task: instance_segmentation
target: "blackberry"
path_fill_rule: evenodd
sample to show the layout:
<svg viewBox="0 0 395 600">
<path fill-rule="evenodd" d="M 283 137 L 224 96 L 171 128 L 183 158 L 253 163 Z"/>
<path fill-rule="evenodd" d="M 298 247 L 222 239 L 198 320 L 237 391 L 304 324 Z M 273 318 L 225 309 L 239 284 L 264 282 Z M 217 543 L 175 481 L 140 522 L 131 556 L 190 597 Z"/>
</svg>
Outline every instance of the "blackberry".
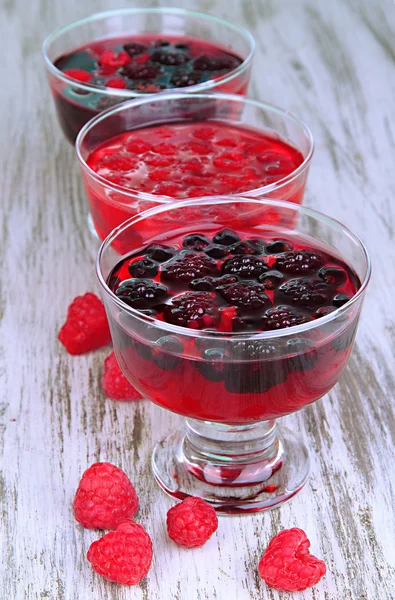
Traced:
<svg viewBox="0 0 395 600">
<path fill-rule="evenodd" d="M 145 45 L 135 42 L 131 42 L 130 43 L 126 43 L 123 47 L 129 56 L 133 57 L 143 53 L 147 48 Z"/>
<path fill-rule="evenodd" d="M 290 352 L 296 352 L 296 355 L 288 359 L 288 363 L 291 370 L 301 372 L 308 370 L 314 367 L 318 359 L 318 354 L 311 342 L 305 339 L 293 339 L 288 341 L 287 347 Z"/>
<path fill-rule="evenodd" d="M 201 374 L 207 379 L 211 381 L 218 382 L 223 380 L 225 375 L 227 355 L 223 349 L 219 348 L 208 348 L 202 352 L 202 361 L 194 361 L 194 365 Z"/>
<path fill-rule="evenodd" d="M 187 44 L 183 43 L 178 43 L 174 45 L 175 48 L 181 50 L 189 50 L 189 46 Z"/>
<path fill-rule="evenodd" d="M 217 244 L 209 244 L 204 250 L 205 253 L 212 258 L 217 259 L 225 258 L 229 253 L 229 251 L 227 247 Z"/>
<path fill-rule="evenodd" d="M 235 274 L 246 279 L 252 279 L 256 278 L 263 273 L 269 270 L 268 265 L 262 260 L 253 256 L 246 255 L 246 256 L 237 255 L 224 261 L 222 267 L 222 274 Z"/>
<path fill-rule="evenodd" d="M 250 310 L 259 310 L 270 304 L 270 300 L 266 294 L 263 285 L 253 282 L 238 282 L 236 283 L 218 287 L 217 290 L 220 294 L 229 304 Z"/>
<path fill-rule="evenodd" d="M 266 243 L 264 239 L 260 238 L 251 238 L 246 240 L 247 243 L 253 245 L 257 250 L 259 254 L 263 254 L 265 253 L 265 249 Z"/>
<path fill-rule="evenodd" d="M 332 348 L 336 351 L 344 351 L 349 348 L 352 344 L 354 340 L 357 328 L 355 323 L 353 323 L 344 330 L 333 339 L 331 343 Z"/>
<path fill-rule="evenodd" d="M 333 305 L 337 308 L 341 307 L 345 304 L 350 300 L 351 300 L 351 297 L 346 294 L 342 293 L 338 293 L 333 299 Z"/>
<path fill-rule="evenodd" d="M 166 321 L 172 324 L 193 329 L 202 329 L 215 326 L 219 319 L 219 314 L 218 309 L 211 294 L 203 292 L 188 292 L 172 299 L 172 304 L 167 305 L 164 311 L 164 317 Z"/>
<path fill-rule="evenodd" d="M 279 354 L 280 350 L 278 346 L 272 342 L 264 341 L 247 341 L 235 342 L 231 347 L 231 355 L 233 360 L 262 360 L 275 357 Z"/>
<path fill-rule="evenodd" d="M 282 272 L 291 273 L 310 273 L 322 266 L 324 260 L 322 255 L 318 252 L 307 250 L 299 250 L 295 251 L 287 252 L 278 256 L 273 266 L 273 268 Z"/>
<path fill-rule="evenodd" d="M 240 236 L 229 228 L 225 228 L 216 234 L 213 238 L 213 243 L 216 244 L 227 246 L 234 244 L 240 240 Z"/>
<path fill-rule="evenodd" d="M 275 292 L 275 300 L 280 302 L 291 303 L 297 306 L 303 306 L 309 308 L 313 308 L 329 304 L 332 299 L 332 294 L 330 286 L 318 278 L 299 278 L 290 280 L 281 285 Z"/>
<path fill-rule="evenodd" d="M 266 247 L 266 253 L 269 254 L 278 254 L 288 252 L 293 250 L 293 245 L 289 242 L 285 240 L 273 240 L 273 241 L 267 244 Z"/>
<path fill-rule="evenodd" d="M 192 234 L 186 236 L 183 241 L 183 247 L 197 252 L 202 251 L 210 244 L 210 240 L 206 237 L 202 235 L 196 234 Z"/>
<path fill-rule="evenodd" d="M 166 47 L 170 45 L 170 42 L 166 40 L 155 40 L 152 45 L 156 48 L 162 47 Z"/>
<path fill-rule="evenodd" d="M 173 336 L 163 336 L 158 339 L 152 351 L 152 360 L 161 369 L 166 371 L 175 369 L 181 363 L 181 359 L 176 355 L 182 355 L 184 348 L 182 342 Z"/>
<path fill-rule="evenodd" d="M 216 263 L 207 256 L 190 251 L 184 250 L 177 254 L 162 267 L 161 277 L 165 280 L 184 282 L 190 282 L 195 279 L 209 275 L 215 276 L 218 275 L 218 271 Z"/>
<path fill-rule="evenodd" d="M 245 332 L 249 331 L 256 332 L 259 330 L 261 322 L 261 315 L 244 315 L 242 316 L 235 316 L 232 320 L 232 330 L 235 332 Z"/>
<path fill-rule="evenodd" d="M 278 307 L 267 310 L 265 314 L 262 318 L 261 325 L 264 331 L 276 330 L 290 327 L 302 324 L 312 320 L 311 318 L 296 312 L 287 306 L 278 306 Z"/>
<path fill-rule="evenodd" d="M 343 269 L 336 267 L 322 267 L 318 272 L 318 276 L 326 282 L 329 285 L 336 287 L 340 287 L 346 282 L 347 278 L 347 274 Z"/>
<path fill-rule="evenodd" d="M 168 293 L 167 288 L 149 279 L 130 279 L 122 282 L 122 283 L 115 291 L 115 295 L 125 303 L 134 308 L 139 309 L 143 309 L 150 308 L 154 303 L 159 301 L 166 297 Z"/>
<path fill-rule="evenodd" d="M 207 276 L 203 278 L 194 280 L 189 283 L 188 287 L 193 290 L 200 291 L 212 291 L 219 287 L 219 286 L 238 282 L 238 276 L 226 275 L 221 277 L 217 278 Z"/>
<path fill-rule="evenodd" d="M 157 77 L 160 72 L 159 68 L 153 65 L 145 64 L 128 64 L 123 67 L 121 71 L 122 75 L 134 80 L 153 81 Z"/>
<path fill-rule="evenodd" d="M 155 261 L 150 258 L 146 258 L 132 262 L 128 266 L 128 270 L 131 276 L 135 278 L 154 278 L 157 274 L 159 270 L 159 264 Z"/>
<path fill-rule="evenodd" d="M 315 318 L 319 318 L 327 315 L 331 313 L 335 310 L 336 310 L 335 307 L 331 306 L 324 306 L 319 308 L 314 312 L 314 314 Z"/>
<path fill-rule="evenodd" d="M 193 72 L 179 71 L 173 74 L 170 80 L 170 82 L 173 86 L 177 88 L 182 87 L 186 87 L 196 85 L 200 82 L 202 77 L 200 73 L 192 71 Z"/>
<path fill-rule="evenodd" d="M 172 258 L 175 252 L 175 248 L 168 246 L 154 243 L 145 248 L 145 255 L 150 257 L 153 260 L 159 263 L 164 262 Z"/>
<path fill-rule="evenodd" d="M 272 290 L 276 289 L 280 285 L 283 283 L 285 278 L 283 274 L 278 271 L 274 270 L 270 270 L 265 273 L 263 273 L 258 277 L 258 281 L 264 285 L 265 289 Z"/>
<path fill-rule="evenodd" d="M 201 55 L 194 60 L 193 65 L 193 69 L 200 71 L 218 71 L 227 69 L 228 70 L 232 70 L 241 64 L 241 60 L 231 56 L 227 57 L 213 57 L 206 55 Z"/>
<path fill-rule="evenodd" d="M 190 61 L 190 57 L 184 53 L 179 53 L 157 50 L 151 54 L 151 60 L 165 66 L 179 66 L 184 64 Z"/>
<path fill-rule="evenodd" d="M 225 387 L 228 392 L 240 394 L 263 394 L 273 387 L 284 382 L 288 374 L 287 362 L 283 360 L 266 360 L 266 358 L 262 360 L 256 360 L 248 362 L 237 362 L 230 364 L 226 371 L 224 383 Z"/>
<path fill-rule="evenodd" d="M 229 252 L 234 255 L 255 255 L 260 253 L 256 246 L 252 244 L 247 241 L 241 241 L 234 244 L 229 248 Z"/>
</svg>

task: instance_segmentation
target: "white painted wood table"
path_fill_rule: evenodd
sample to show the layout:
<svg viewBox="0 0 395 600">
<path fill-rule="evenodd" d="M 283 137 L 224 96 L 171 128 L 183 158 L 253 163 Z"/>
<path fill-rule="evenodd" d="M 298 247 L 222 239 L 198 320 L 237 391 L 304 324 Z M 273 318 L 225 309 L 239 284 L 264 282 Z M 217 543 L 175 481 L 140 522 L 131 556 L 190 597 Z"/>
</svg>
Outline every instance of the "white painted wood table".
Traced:
<svg viewBox="0 0 395 600">
<path fill-rule="evenodd" d="M 87 207 L 73 150 L 63 138 L 56 121 L 40 55 L 41 40 L 54 28 L 98 10 L 117 6 L 116 1 L 6 0 L 0 5 L 1 174 L 0 407 L 0 600 L 110 600 L 208 600 L 288 599 L 294 596 L 270 591 L 257 575 L 257 562 L 270 537 L 284 527 L 299 526 L 308 532 L 314 553 L 327 561 L 328 573 L 318 586 L 298 595 L 302 600 L 390 600 L 395 598 L 395 482 L 394 469 L 395 229 L 395 72 L 395 6 L 391 0 L 181 0 L 167 4 L 204 10 L 249 27 L 258 41 L 251 94 L 290 109 L 309 122 L 317 142 L 305 203 L 338 218 L 364 239 L 372 256 L 374 272 L 351 361 L 341 381 L 326 398 L 285 420 L 298 431 L 310 448 L 312 468 L 309 483 L 295 499 L 277 511 L 241 518 L 221 518 L 218 531 L 204 548 L 191 551 L 180 549 L 166 538 L 165 514 L 172 502 L 157 487 L 150 472 L 150 456 L 154 442 L 180 421 L 146 401 L 133 404 L 116 404 L 104 398 L 99 380 L 106 350 L 79 357 L 68 356 L 55 338 L 71 298 L 88 290 L 98 291 L 93 265 L 96 247 L 86 227 Z M 131 589 L 108 583 L 93 573 L 84 555 L 98 533 L 81 529 L 72 518 L 71 503 L 81 472 L 95 460 L 108 460 L 124 468 L 136 484 L 142 502 L 138 517 L 154 538 L 155 556 L 152 569 L 141 585 Z M 163 4 L 152 0 L 131 5 Z"/>
</svg>

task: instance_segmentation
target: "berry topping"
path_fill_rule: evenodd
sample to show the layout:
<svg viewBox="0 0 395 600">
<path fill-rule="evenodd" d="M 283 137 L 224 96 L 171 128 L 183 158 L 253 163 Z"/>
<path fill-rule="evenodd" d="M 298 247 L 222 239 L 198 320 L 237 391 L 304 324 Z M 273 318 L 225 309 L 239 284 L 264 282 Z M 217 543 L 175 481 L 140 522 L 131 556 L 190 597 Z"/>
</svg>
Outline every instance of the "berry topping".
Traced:
<svg viewBox="0 0 395 600">
<path fill-rule="evenodd" d="M 138 498 L 134 487 L 124 471 L 109 462 L 97 462 L 90 466 L 83 474 L 76 492 L 73 503 L 74 518 L 85 528 L 114 529 L 124 520 L 133 518 L 138 508 Z"/>
<path fill-rule="evenodd" d="M 122 372 L 119 366 L 114 351 L 105 360 L 104 365 L 104 369 L 102 381 L 102 387 L 104 392 L 107 397 L 113 400 L 124 401 L 131 401 L 141 399 L 141 395 L 128 381 Z"/>
<path fill-rule="evenodd" d="M 148 48 L 144 45 L 136 42 L 131 42 L 124 44 L 123 49 L 132 57 L 142 54 Z"/>
<path fill-rule="evenodd" d="M 247 241 L 241 241 L 234 244 L 229 248 L 229 252 L 234 255 L 249 255 L 260 254 L 259 250 L 257 246 Z"/>
<path fill-rule="evenodd" d="M 278 590 L 293 592 L 298 591 L 302 591 L 318 583 L 326 572 L 326 566 L 324 562 L 311 555 L 309 551 L 310 543 L 305 533 L 301 529 L 293 528 L 288 530 L 284 530 L 272 538 L 259 563 L 258 569 L 260 577 L 271 587 Z"/>
<path fill-rule="evenodd" d="M 304 306 L 310 308 L 321 306 L 329 303 L 331 299 L 331 288 L 319 278 L 296 278 L 288 281 L 282 284 L 276 291 L 276 299 L 289 303 L 291 302 L 297 306 Z"/>
<path fill-rule="evenodd" d="M 222 274 L 235 274 L 246 279 L 252 279 L 257 277 L 269 269 L 268 265 L 262 260 L 249 255 L 243 256 L 237 255 L 226 260 L 222 266 Z"/>
<path fill-rule="evenodd" d="M 187 292 L 172 299 L 172 304 L 166 306 L 164 312 L 164 317 L 167 322 L 177 325 L 194 329 L 203 329 L 215 326 L 219 319 L 219 313 L 211 294 L 203 292 Z"/>
<path fill-rule="evenodd" d="M 278 306 L 278 307 L 267 310 L 261 322 L 262 328 L 265 331 L 281 329 L 299 325 L 311 321 L 311 318 L 296 312 L 287 306 Z"/>
<path fill-rule="evenodd" d="M 274 343 L 263 341 L 242 341 L 240 342 L 235 342 L 232 346 L 232 358 L 235 360 L 264 360 L 275 356 L 279 354 L 279 348 Z"/>
<path fill-rule="evenodd" d="M 149 258 L 135 261 L 130 263 L 128 267 L 129 272 L 132 277 L 139 278 L 154 278 L 157 274 L 159 270 L 159 266 L 157 262 Z"/>
<path fill-rule="evenodd" d="M 351 297 L 346 294 L 342 293 L 340 293 L 336 295 L 333 300 L 333 305 L 337 308 L 341 307 L 342 306 L 348 302 L 350 299 L 351 301 Z"/>
<path fill-rule="evenodd" d="M 92 75 L 86 71 L 85 71 L 81 69 L 65 69 L 64 74 L 72 78 L 84 83 L 88 83 L 92 79 Z"/>
<path fill-rule="evenodd" d="M 167 514 L 167 529 L 169 537 L 179 545 L 191 548 L 201 546 L 207 542 L 208 540 L 218 528 L 218 519 L 214 508 L 200 498 L 194 497 L 189 497 L 170 509 Z"/>
<path fill-rule="evenodd" d="M 160 72 L 158 68 L 154 65 L 138 64 L 129 64 L 122 68 L 121 74 L 131 79 L 135 79 L 139 80 L 150 81 L 154 80 Z"/>
<path fill-rule="evenodd" d="M 183 243 L 183 247 L 195 251 L 202 251 L 210 244 L 210 240 L 206 237 L 202 235 L 196 234 L 191 234 L 193 235 L 188 235 L 184 238 Z"/>
<path fill-rule="evenodd" d="M 176 255 L 167 263 L 162 268 L 162 279 L 167 280 L 185 282 L 189 282 L 195 279 L 209 275 L 216 276 L 218 272 L 216 263 L 207 256 L 186 250 Z"/>
<path fill-rule="evenodd" d="M 185 87 L 189 86 L 196 85 L 201 82 L 201 74 L 197 72 L 186 72 L 180 71 L 174 73 L 170 79 L 170 83 L 176 88 L 181 87 Z"/>
<path fill-rule="evenodd" d="M 122 282 L 122 283 L 115 291 L 115 295 L 123 301 L 123 302 L 136 309 L 146 309 L 162 300 L 167 296 L 168 292 L 166 287 L 153 281 L 150 279 L 129 279 Z"/>
<path fill-rule="evenodd" d="M 145 255 L 149 256 L 153 260 L 159 263 L 164 262 L 172 258 L 175 252 L 174 248 L 169 246 L 158 244 L 151 244 L 145 248 Z"/>
<path fill-rule="evenodd" d="M 274 270 L 270 270 L 262 274 L 258 277 L 258 281 L 264 285 L 265 289 L 272 290 L 276 289 L 280 285 L 283 283 L 285 278 L 283 274 L 278 271 Z"/>
<path fill-rule="evenodd" d="M 220 286 L 235 283 L 238 281 L 238 277 L 233 275 L 226 275 L 218 278 L 210 277 L 206 277 L 199 279 L 194 280 L 190 282 L 188 288 L 199 291 L 212 291 Z"/>
<path fill-rule="evenodd" d="M 88 550 L 87 557 L 95 572 L 110 581 L 129 586 L 138 584 L 147 574 L 151 565 L 153 553 L 151 538 L 142 526 L 131 520 L 127 520 L 121 523 L 116 530 L 108 533 L 98 540 L 92 543 Z"/>
<path fill-rule="evenodd" d="M 266 295 L 264 286 L 260 284 L 252 282 L 239 282 L 232 284 L 218 287 L 217 290 L 220 294 L 229 304 L 251 310 L 258 310 L 270 305 L 270 301 L 267 295 Z"/>
<path fill-rule="evenodd" d="M 266 247 L 266 253 L 269 254 L 278 254 L 288 252 L 293 250 L 293 247 L 291 243 L 285 240 L 273 240 L 273 241 L 267 244 Z"/>
<path fill-rule="evenodd" d="M 318 276 L 326 282 L 329 285 L 336 287 L 340 287 L 340 286 L 344 285 L 347 279 L 347 274 L 343 269 L 336 267 L 322 267 L 318 272 Z"/>
<path fill-rule="evenodd" d="M 91 293 L 86 293 L 85 295 L 76 297 L 70 305 L 68 309 L 66 321 L 62 327 L 58 335 L 59 340 L 70 354 L 75 355 L 82 354 L 109 344 L 111 340 L 110 331 L 104 306 L 97 296 Z"/>
<path fill-rule="evenodd" d="M 163 51 L 157 50 L 151 55 L 151 59 L 156 62 L 162 65 L 171 66 L 179 66 L 184 64 L 190 60 L 190 58 L 187 54 L 180 52 L 177 53 L 173 52 Z"/>
<path fill-rule="evenodd" d="M 291 273 L 309 273 L 317 269 L 322 266 L 324 260 L 321 254 L 317 252 L 308 250 L 300 250 L 296 251 L 287 252 L 278 256 L 273 266 L 273 268 L 282 272 Z"/>
<path fill-rule="evenodd" d="M 205 253 L 212 258 L 217 259 L 225 258 L 229 253 L 229 249 L 225 246 L 224 246 L 217 244 L 211 244 L 205 247 L 204 251 Z"/>
<path fill-rule="evenodd" d="M 218 244 L 228 246 L 240 241 L 240 236 L 236 233 L 230 229 L 225 228 L 214 236 L 213 241 L 214 244 Z"/>
</svg>

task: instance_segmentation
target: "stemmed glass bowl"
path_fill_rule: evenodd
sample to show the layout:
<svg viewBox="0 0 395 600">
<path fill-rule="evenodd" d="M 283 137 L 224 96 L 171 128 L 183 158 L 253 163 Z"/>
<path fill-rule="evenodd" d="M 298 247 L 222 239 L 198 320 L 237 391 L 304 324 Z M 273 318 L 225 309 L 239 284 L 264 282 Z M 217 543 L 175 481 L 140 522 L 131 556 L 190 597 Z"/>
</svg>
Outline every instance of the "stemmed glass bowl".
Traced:
<svg viewBox="0 0 395 600">
<path fill-rule="evenodd" d="M 370 274 L 370 261 L 363 243 L 340 223 L 318 212 L 288 202 L 237 197 L 218 197 L 184 201 L 157 207 L 126 221 L 108 236 L 99 250 L 96 268 L 109 321 L 116 355 L 124 374 L 143 396 L 163 407 L 185 417 L 183 426 L 158 443 L 153 451 L 152 468 L 160 487 L 173 497 L 200 496 L 222 513 L 243 513 L 260 511 L 277 506 L 293 497 L 305 484 L 309 470 L 308 452 L 298 435 L 276 423 L 276 419 L 299 410 L 321 398 L 336 384 L 349 359 Z M 351 268 L 360 282 L 357 292 L 347 303 L 318 319 L 289 328 L 263 332 L 223 333 L 177 326 L 157 319 L 125 304 L 111 290 L 111 274 L 124 255 L 137 252 L 153 242 L 165 244 L 167 239 L 200 231 L 207 235 L 224 227 L 247 231 L 251 237 L 263 237 L 269 231 L 280 239 L 302 239 L 338 258 Z"/>
</svg>

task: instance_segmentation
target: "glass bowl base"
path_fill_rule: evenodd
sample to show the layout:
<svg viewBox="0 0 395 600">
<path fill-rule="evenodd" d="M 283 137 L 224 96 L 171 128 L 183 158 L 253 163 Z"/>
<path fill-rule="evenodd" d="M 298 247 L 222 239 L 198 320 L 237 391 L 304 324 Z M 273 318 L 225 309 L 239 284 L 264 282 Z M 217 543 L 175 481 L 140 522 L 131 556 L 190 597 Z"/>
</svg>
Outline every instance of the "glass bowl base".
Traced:
<svg viewBox="0 0 395 600">
<path fill-rule="evenodd" d="M 189 432 L 182 428 L 171 433 L 155 446 L 152 458 L 152 469 L 159 486 L 169 495 L 179 500 L 192 496 L 199 496 L 214 507 L 219 514 L 244 514 L 263 511 L 278 507 L 289 500 L 301 490 L 307 480 L 309 472 L 309 458 L 307 448 L 291 430 L 273 425 L 271 443 L 260 452 L 246 452 L 235 455 L 219 455 L 210 448 L 203 453 L 191 444 Z"/>
</svg>

